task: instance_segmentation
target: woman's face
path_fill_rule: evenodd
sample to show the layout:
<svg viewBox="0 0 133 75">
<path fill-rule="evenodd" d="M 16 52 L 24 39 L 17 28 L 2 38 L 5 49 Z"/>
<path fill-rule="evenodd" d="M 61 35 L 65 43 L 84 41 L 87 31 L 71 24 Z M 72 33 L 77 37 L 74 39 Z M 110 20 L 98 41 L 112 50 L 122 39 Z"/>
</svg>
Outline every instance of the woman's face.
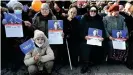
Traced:
<svg viewBox="0 0 133 75">
<path fill-rule="evenodd" d="M 96 10 L 90 10 L 90 16 L 92 17 L 96 16 Z"/>
<path fill-rule="evenodd" d="M 50 9 L 41 8 L 41 14 L 44 16 L 48 16 L 50 11 L 48 10 Z"/>
<path fill-rule="evenodd" d="M 76 8 L 72 8 L 68 11 L 68 15 L 72 18 L 74 18 L 77 14 L 77 9 Z"/>
<path fill-rule="evenodd" d="M 38 44 L 44 44 L 44 38 L 43 37 L 39 37 L 35 39 L 35 42 Z"/>
<path fill-rule="evenodd" d="M 119 15 L 119 11 L 113 11 L 112 14 L 112 16 L 118 16 Z"/>
</svg>

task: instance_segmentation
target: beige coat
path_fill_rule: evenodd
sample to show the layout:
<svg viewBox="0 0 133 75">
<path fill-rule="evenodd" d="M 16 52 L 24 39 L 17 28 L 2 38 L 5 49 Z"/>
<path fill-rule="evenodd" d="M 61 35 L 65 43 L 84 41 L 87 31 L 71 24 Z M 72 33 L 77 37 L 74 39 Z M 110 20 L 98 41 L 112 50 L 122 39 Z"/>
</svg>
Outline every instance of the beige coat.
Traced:
<svg viewBox="0 0 133 75">
<path fill-rule="evenodd" d="M 34 61 L 34 56 L 38 53 L 41 55 L 39 61 L 39 62 L 44 63 L 49 61 L 54 60 L 54 54 L 48 43 L 48 41 L 45 35 L 44 39 L 45 37 L 45 42 L 43 46 L 39 48 L 36 48 L 30 52 L 25 55 L 24 62 L 26 66 L 28 66 L 36 64 L 35 59 Z M 36 49 L 37 49 L 37 50 L 36 51 Z"/>
</svg>

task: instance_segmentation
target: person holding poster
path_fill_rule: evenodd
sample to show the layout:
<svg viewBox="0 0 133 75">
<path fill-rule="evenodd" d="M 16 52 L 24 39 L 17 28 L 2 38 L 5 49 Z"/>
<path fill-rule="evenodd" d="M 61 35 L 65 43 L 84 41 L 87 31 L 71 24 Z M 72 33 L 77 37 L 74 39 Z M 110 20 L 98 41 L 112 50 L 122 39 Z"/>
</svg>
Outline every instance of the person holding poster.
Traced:
<svg viewBox="0 0 133 75">
<path fill-rule="evenodd" d="M 20 32 L 24 34 L 23 37 L 6 37 L 8 45 L 5 46 L 8 48 L 6 53 L 10 53 L 7 55 L 11 56 L 9 58 L 10 63 L 16 64 L 15 65 L 14 71 L 15 70 L 16 70 L 21 66 L 23 65 L 23 58 L 24 56 L 19 47 L 19 45 L 25 41 L 27 39 L 31 37 L 32 36 L 30 36 L 32 32 L 30 32 L 30 31 L 26 25 L 31 25 L 31 23 L 27 20 L 29 19 L 24 19 L 25 16 L 23 16 L 23 12 L 22 8 L 23 10 L 23 5 L 19 2 L 15 2 L 15 3 L 11 8 L 6 11 L 8 12 L 2 12 L 3 16 L 2 14 L 3 18 L 2 21 L 2 25 L 4 25 L 4 26 L 9 23 L 17 24 L 21 24 L 23 29 L 22 28 L 23 32 Z M 10 48 L 11 49 L 10 51 L 12 52 L 9 52 L 9 50 Z M 11 20 L 7 20 L 7 18 L 9 19 Z M 16 33 L 12 33 L 13 35 Z M 19 14 L 19 19 L 18 17 Z M 5 49 L 4 51 L 6 51 Z M 17 34 L 17 31 L 16 32 Z"/>
<path fill-rule="evenodd" d="M 103 35 L 101 40 L 102 42 L 105 35 L 105 31 L 103 23 L 102 18 L 99 14 L 98 16 L 98 11 L 97 7 L 93 6 L 91 6 L 87 14 L 85 14 L 81 20 L 80 25 L 81 25 L 80 28 L 81 46 L 80 44 L 81 50 L 81 58 L 83 65 L 81 71 L 81 73 L 86 73 L 89 69 L 89 72 L 92 65 L 92 61 L 93 63 L 97 63 L 104 59 L 104 50 L 102 46 L 96 46 L 87 44 L 87 40 L 90 39 L 88 35 L 88 29 L 90 28 L 94 28 L 102 30 L 102 33 Z M 91 54 L 93 55 L 91 58 Z"/>
<path fill-rule="evenodd" d="M 54 58 L 54 54 L 52 50 L 49 45 L 48 40 L 44 33 L 43 32 L 39 30 L 35 30 L 34 32 L 34 36 L 33 39 L 35 43 L 36 46 L 37 47 L 27 53 L 24 58 L 24 62 L 27 67 L 28 67 L 28 71 L 30 75 L 38 75 L 36 74 L 41 75 L 43 74 L 37 74 L 39 73 L 37 72 L 41 71 L 41 73 L 43 73 L 45 69 L 46 69 L 46 70 L 48 74 L 45 75 L 50 75 L 53 67 L 54 61 L 53 63 Z"/>
<path fill-rule="evenodd" d="M 77 67 L 78 65 L 78 59 L 80 47 L 79 48 L 80 44 L 80 40 L 79 29 L 79 24 L 78 20 L 75 16 L 77 15 L 77 8 L 75 7 L 71 7 L 68 12 L 68 17 L 65 17 L 64 22 L 64 29 L 65 37 L 64 35 L 65 40 L 69 41 L 68 42 L 68 45 L 71 59 L 72 65 L 73 67 Z"/>
<path fill-rule="evenodd" d="M 111 60 L 116 60 L 121 61 L 125 58 L 124 54 L 125 55 L 126 50 L 119 50 L 113 49 L 113 46 L 112 41 L 115 40 L 117 40 L 112 36 L 112 32 L 115 28 L 115 30 L 123 30 L 127 31 L 127 26 L 125 24 L 125 18 L 121 15 L 119 15 L 119 5 L 117 4 L 113 4 L 108 10 L 110 13 L 111 11 L 111 16 L 107 16 L 103 18 L 104 26 L 105 24 L 106 34 L 106 46 L 104 47 L 108 48 L 105 50 L 108 50 L 108 61 Z M 119 36 L 119 33 L 121 36 L 121 32 L 119 32 L 115 35 Z M 125 39 L 120 39 L 123 40 L 125 43 Z M 119 55 L 114 55 L 114 54 L 118 54 Z M 128 36 L 128 33 L 127 34 Z"/>
</svg>

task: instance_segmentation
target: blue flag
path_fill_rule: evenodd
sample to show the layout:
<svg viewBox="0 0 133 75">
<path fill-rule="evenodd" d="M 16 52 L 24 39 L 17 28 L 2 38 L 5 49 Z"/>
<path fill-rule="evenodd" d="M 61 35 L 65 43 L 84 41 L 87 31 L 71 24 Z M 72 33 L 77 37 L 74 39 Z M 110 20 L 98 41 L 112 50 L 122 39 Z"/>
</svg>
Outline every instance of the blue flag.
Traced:
<svg viewBox="0 0 133 75">
<path fill-rule="evenodd" d="M 35 45 L 32 39 L 29 39 L 29 40 L 20 45 L 20 48 L 23 53 L 26 54 L 30 51 L 34 49 L 35 47 Z"/>
</svg>

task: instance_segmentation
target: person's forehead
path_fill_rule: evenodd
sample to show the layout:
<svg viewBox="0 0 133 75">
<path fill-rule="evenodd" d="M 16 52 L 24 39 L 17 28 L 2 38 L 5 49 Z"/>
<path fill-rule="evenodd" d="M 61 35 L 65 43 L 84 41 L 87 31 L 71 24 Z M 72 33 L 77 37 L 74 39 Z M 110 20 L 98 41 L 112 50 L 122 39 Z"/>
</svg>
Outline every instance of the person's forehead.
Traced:
<svg viewBox="0 0 133 75">
<path fill-rule="evenodd" d="M 50 10 L 47 8 L 41 8 L 41 10 Z"/>
<path fill-rule="evenodd" d="M 76 8 L 71 8 L 70 11 L 72 12 L 76 12 L 77 11 Z"/>
<path fill-rule="evenodd" d="M 44 37 L 42 36 L 40 36 L 35 39 L 44 39 Z"/>
</svg>

